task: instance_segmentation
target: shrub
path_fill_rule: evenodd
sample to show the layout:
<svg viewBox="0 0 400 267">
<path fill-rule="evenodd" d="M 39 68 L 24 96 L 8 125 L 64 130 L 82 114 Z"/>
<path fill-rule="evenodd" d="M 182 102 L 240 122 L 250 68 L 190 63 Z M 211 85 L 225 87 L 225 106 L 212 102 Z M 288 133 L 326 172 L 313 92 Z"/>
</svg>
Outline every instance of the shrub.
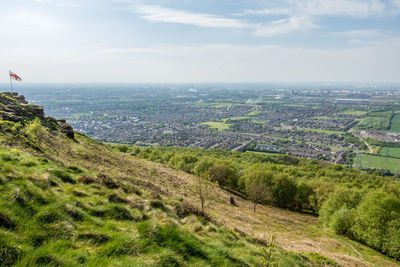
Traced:
<svg viewBox="0 0 400 267">
<path fill-rule="evenodd" d="M 272 186 L 272 193 L 274 201 L 279 207 L 286 206 L 290 205 L 293 201 L 296 195 L 297 187 L 297 186 L 294 180 L 289 177 L 288 175 L 281 173 L 277 175 L 276 175 L 273 181 Z"/>
<path fill-rule="evenodd" d="M 117 149 L 121 152 L 125 153 L 128 152 L 129 148 L 127 145 L 121 145 L 117 146 Z"/>
<path fill-rule="evenodd" d="M 331 220 L 331 227 L 339 234 L 346 234 L 350 232 L 350 228 L 352 224 L 352 220 L 351 211 L 345 206 L 343 206 L 333 214 Z"/>
</svg>

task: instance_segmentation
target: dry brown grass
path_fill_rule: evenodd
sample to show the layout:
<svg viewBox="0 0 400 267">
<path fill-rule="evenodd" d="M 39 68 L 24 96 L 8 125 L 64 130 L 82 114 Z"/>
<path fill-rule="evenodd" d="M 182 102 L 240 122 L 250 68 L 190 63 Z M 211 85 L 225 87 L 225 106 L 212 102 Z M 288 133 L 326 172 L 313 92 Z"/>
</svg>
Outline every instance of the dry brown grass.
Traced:
<svg viewBox="0 0 400 267">
<path fill-rule="evenodd" d="M 226 226 L 231 229 L 263 241 L 273 233 L 277 234 L 277 241 L 283 248 L 297 252 L 316 252 L 335 261 L 344 266 L 399 266 L 396 262 L 369 248 L 357 243 L 357 248 L 353 245 L 355 242 L 332 233 L 327 229 L 321 227 L 317 218 L 312 216 L 265 205 L 259 205 L 255 214 L 253 210 L 253 205 L 250 201 L 234 195 L 237 206 L 231 206 L 229 199 L 232 194 L 218 188 L 215 191 L 215 200 L 211 206 L 207 208 L 206 213 L 214 222 Z M 195 177 L 180 170 L 175 170 L 164 165 L 137 158 L 128 154 L 112 151 L 107 147 L 85 137 L 77 136 L 77 142 L 62 139 L 62 150 L 51 156 L 66 165 L 77 165 L 96 175 L 101 173 L 121 183 L 131 183 L 147 193 L 146 197 L 154 199 L 154 194 L 163 198 L 184 197 L 185 201 L 195 206 L 199 206 L 199 202 L 191 191 Z"/>
</svg>

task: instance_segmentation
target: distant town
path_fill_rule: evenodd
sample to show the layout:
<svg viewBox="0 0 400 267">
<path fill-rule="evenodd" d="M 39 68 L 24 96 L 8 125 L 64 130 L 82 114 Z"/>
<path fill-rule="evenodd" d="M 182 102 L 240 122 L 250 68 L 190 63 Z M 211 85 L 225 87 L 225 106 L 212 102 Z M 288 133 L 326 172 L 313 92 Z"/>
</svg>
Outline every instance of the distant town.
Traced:
<svg viewBox="0 0 400 267">
<path fill-rule="evenodd" d="M 223 149 L 235 151 L 257 151 L 263 153 L 287 154 L 312 159 L 322 160 L 364 168 L 387 170 L 395 175 L 400 167 L 400 88 L 395 86 L 349 85 L 334 85 L 330 86 L 314 85 L 293 86 L 289 85 L 236 84 L 180 85 L 125 85 L 120 87 L 112 86 L 67 86 L 57 89 L 43 88 L 30 88 L 23 91 L 31 103 L 44 105 L 48 115 L 66 119 L 75 130 L 102 141 L 140 146 L 167 146 L 194 147 L 208 149 Z"/>
</svg>

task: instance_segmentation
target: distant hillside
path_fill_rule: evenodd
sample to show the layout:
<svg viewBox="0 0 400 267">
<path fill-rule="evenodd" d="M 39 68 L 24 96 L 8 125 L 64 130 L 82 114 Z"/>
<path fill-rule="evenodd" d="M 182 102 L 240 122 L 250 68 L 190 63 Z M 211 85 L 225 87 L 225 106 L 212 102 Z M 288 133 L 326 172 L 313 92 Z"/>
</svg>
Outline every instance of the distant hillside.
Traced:
<svg viewBox="0 0 400 267">
<path fill-rule="evenodd" d="M 202 214 L 198 192 L 199 177 L 159 163 L 149 161 L 95 141 L 74 131 L 65 121 L 45 117 L 42 107 L 27 104 L 22 96 L 0 93 L 0 266 L 203 266 L 398 266 L 397 262 L 372 249 L 322 227 L 316 217 L 266 205 L 259 205 L 255 214 L 252 202 L 212 184 L 207 188 L 211 193 L 209 205 Z M 234 196 L 235 206 L 230 203 L 230 196 Z"/>
</svg>

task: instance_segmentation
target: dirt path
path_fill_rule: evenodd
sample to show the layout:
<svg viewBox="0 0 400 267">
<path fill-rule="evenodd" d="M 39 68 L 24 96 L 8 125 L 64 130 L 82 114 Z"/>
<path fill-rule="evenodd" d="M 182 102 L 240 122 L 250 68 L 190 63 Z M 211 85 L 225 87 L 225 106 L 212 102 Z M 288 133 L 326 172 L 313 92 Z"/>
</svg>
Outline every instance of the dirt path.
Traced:
<svg viewBox="0 0 400 267">
<path fill-rule="evenodd" d="M 374 154 L 375 153 L 371 146 L 363 139 L 361 139 L 367 146 L 371 154 Z"/>
</svg>

